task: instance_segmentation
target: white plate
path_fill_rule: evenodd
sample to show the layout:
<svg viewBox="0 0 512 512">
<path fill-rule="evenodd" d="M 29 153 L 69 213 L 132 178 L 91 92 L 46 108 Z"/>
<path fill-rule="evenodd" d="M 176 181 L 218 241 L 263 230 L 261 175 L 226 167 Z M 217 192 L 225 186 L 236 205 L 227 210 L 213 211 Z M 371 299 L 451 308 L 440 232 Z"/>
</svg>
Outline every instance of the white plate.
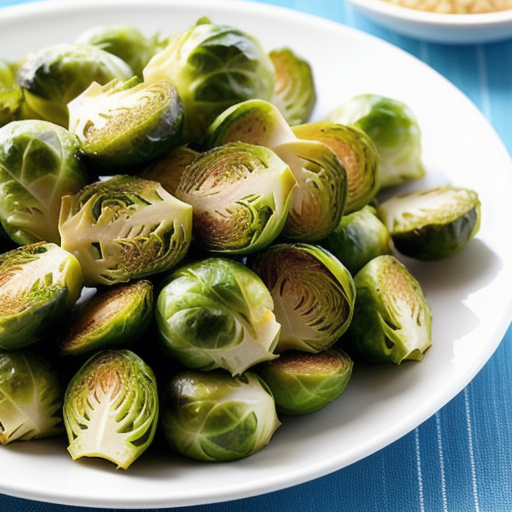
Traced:
<svg viewBox="0 0 512 512">
<path fill-rule="evenodd" d="M 373 21 L 387 28 L 407 36 L 432 42 L 451 44 L 473 44 L 484 43 L 512 38 L 512 10 L 491 13 L 475 14 L 445 14 L 416 10 L 389 3 L 384 0 L 345 0 L 357 10 Z"/>
<path fill-rule="evenodd" d="M 141 1 L 86 0 L 73 2 L 39 3 L 0 10 L 0 46 L 4 58 L 15 59 L 27 51 L 53 43 L 73 40 L 78 32 L 94 24 L 114 22 L 136 25 L 149 34 L 159 29 L 163 35 L 186 28 L 204 14 L 216 22 L 235 25 L 257 36 L 267 49 L 289 46 L 312 63 L 317 82 L 319 101 L 314 117 L 321 118 L 332 108 L 356 94 L 370 92 L 391 96 L 408 103 L 417 115 L 424 134 L 424 158 L 429 178 L 416 186 L 427 186 L 448 181 L 478 190 L 483 204 L 483 221 L 479 235 L 462 254 L 448 261 L 428 264 L 412 264 L 410 268 L 423 285 L 434 314 L 433 330 L 434 344 L 423 362 L 393 367 L 358 368 L 344 395 L 323 410 L 309 416 L 286 419 L 269 445 L 255 456 L 233 463 L 207 464 L 146 452 L 128 471 L 116 470 L 109 464 L 91 459 L 72 462 L 62 440 L 16 443 L 0 449 L 0 492 L 41 501 L 112 508 L 155 508 L 209 503 L 252 496 L 292 486 L 335 471 L 373 453 L 411 431 L 462 390 L 495 351 L 512 319 L 512 235 L 510 197 L 512 186 L 512 164 L 500 140 L 473 104 L 445 79 L 413 57 L 377 39 L 329 21 L 253 2 L 145 0 Z"/>
</svg>

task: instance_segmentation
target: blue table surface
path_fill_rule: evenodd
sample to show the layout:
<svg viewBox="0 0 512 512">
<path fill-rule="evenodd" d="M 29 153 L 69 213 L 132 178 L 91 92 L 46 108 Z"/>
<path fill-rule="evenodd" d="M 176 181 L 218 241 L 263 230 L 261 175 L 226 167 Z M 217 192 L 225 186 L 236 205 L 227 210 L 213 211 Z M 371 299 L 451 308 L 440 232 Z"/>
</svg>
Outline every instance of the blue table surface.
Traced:
<svg viewBox="0 0 512 512">
<path fill-rule="evenodd" d="M 468 386 L 433 416 L 404 437 L 374 454 L 350 466 L 318 479 L 287 489 L 255 497 L 230 502 L 171 509 L 176 512 L 233 512 L 237 511 L 298 512 L 306 511 L 331 512 L 512 512 L 512 328 L 509 328 L 496 352 Z M 360 15 L 341 0 L 334 2 L 330 0 L 268 0 L 261 3 L 274 4 L 330 19 L 374 35 L 403 49 L 437 70 L 468 96 L 494 127 L 508 151 L 512 154 L 512 38 L 501 42 L 462 46 L 435 44 L 404 37 L 381 27 Z M 16 511 L 29 512 L 83 512 L 95 509 L 57 505 L 26 500 L 0 494 L 0 512 Z M 23 3 L 19 0 L 0 0 L 0 7 Z M 491 415 L 488 410 L 498 411 Z"/>
</svg>

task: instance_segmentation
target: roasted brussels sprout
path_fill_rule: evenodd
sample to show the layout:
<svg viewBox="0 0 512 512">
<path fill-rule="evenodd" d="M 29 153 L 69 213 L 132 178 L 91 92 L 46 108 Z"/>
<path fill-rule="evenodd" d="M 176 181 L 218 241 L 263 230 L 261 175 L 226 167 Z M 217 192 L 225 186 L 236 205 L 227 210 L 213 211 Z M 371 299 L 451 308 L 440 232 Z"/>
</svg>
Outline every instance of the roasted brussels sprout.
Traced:
<svg viewBox="0 0 512 512">
<path fill-rule="evenodd" d="M 81 294 L 83 283 L 81 268 L 76 258 L 55 244 L 39 242 L 39 243 L 20 247 L 0 255 L 0 349 L 18 349 L 38 342 L 54 331 L 55 324 L 69 313 Z"/>
<path fill-rule="evenodd" d="M 279 336 L 280 328 L 274 317 L 272 297 L 257 275 L 239 262 L 222 258 L 210 258 L 181 267 L 171 275 L 170 280 L 160 292 L 156 307 L 156 317 L 164 347 L 169 353 L 189 368 L 207 370 L 222 368 L 234 375 L 240 374 L 254 364 L 277 357 L 273 352 Z"/>
<path fill-rule="evenodd" d="M 123 80 L 127 80 L 133 76 L 133 72 L 129 65 L 116 56 L 93 45 L 63 44 L 46 47 L 28 54 L 23 58 L 17 71 L 17 82 L 23 90 L 24 101 L 22 107 L 22 117 L 28 119 L 32 118 L 46 120 L 68 128 L 68 111 L 67 104 L 86 89 L 93 82 L 105 84 L 116 78 Z"/>
<path fill-rule="evenodd" d="M 275 69 L 275 80 L 274 93 L 272 97 L 271 102 L 277 106 L 284 117 L 291 126 L 302 124 L 308 121 L 316 103 L 316 92 L 313 74 L 310 64 L 297 55 L 291 48 L 273 49 L 269 54 Z"/>
<path fill-rule="evenodd" d="M 296 351 L 286 351 L 277 359 L 264 363 L 259 374 L 269 387 L 275 400 L 277 411 L 281 413 L 293 415 L 308 414 L 320 410 L 339 397 L 345 389 L 352 375 L 353 361 L 343 350 L 333 348 L 314 354 Z"/>
<path fill-rule="evenodd" d="M 255 373 L 247 372 L 238 377 L 232 377 L 226 374 L 189 372 L 183 372 L 174 377 L 166 388 L 162 404 L 162 425 L 164 434 L 170 446 L 176 451 L 190 458 L 214 462 L 235 460 L 250 456 L 267 445 L 280 423 L 277 417 L 274 399 L 266 384 Z"/>
<path fill-rule="evenodd" d="M 389 231 L 379 218 L 376 210 L 373 206 L 367 205 L 361 209 L 343 216 L 339 224 L 331 234 L 319 243 L 341 261 L 354 276 L 367 262 L 380 255 L 392 253 L 393 245 Z"/>
<path fill-rule="evenodd" d="M 158 48 L 158 40 L 156 37 L 150 38 L 146 37 L 138 28 L 132 26 L 120 24 L 109 24 L 105 25 L 97 25 L 90 27 L 77 36 L 74 42 L 76 44 L 87 44 L 96 46 L 120 58 L 129 65 L 135 75 L 141 78 L 143 69 L 147 64 Z"/>
<path fill-rule="evenodd" d="M 425 172 L 421 159 L 422 155 L 422 139 L 419 124 L 414 114 L 406 104 L 395 99 L 375 94 L 363 94 L 353 98 L 334 110 L 329 114 L 328 119 L 337 123 L 357 126 L 370 136 L 376 147 L 380 157 L 379 176 L 379 185 L 381 189 L 399 185 L 424 176 Z"/>
<path fill-rule="evenodd" d="M 7 352 L 0 350 L 0 443 L 6 445 L 15 441 L 23 441 L 54 436 L 64 431 L 64 425 L 62 419 L 62 408 L 64 392 L 59 379 L 56 368 L 44 358 L 31 352 L 23 350 Z"/>
<path fill-rule="evenodd" d="M 161 157 L 147 166 L 137 174 L 139 177 L 159 182 L 171 195 L 176 195 L 176 190 L 179 184 L 181 177 L 187 166 L 193 162 L 201 153 L 186 146 L 180 146 Z"/>
<path fill-rule="evenodd" d="M 282 327 L 276 352 L 294 349 L 313 353 L 328 349 L 347 330 L 352 317 L 355 298 L 355 288 L 352 276 L 340 261 L 321 247 L 300 243 L 294 244 L 279 244 L 272 246 L 257 254 L 248 264 L 257 273 L 270 291 L 273 299 L 276 318 Z"/>
<path fill-rule="evenodd" d="M 262 100 L 249 100 L 229 108 L 216 118 L 208 130 L 205 140 L 207 147 L 214 147 L 234 141 L 241 141 L 270 148 L 289 166 L 297 182 L 297 186 L 293 193 L 291 207 L 286 224 L 283 229 L 283 234 L 290 239 L 309 242 L 317 241 L 326 236 L 336 227 L 344 211 L 348 190 L 346 169 L 341 161 L 331 149 L 324 143 L 312 140 L 299 140 L 295 135 L 276 106 Z"/>
<path fill-rule="evenodd" d="M 396 249 L 401 253 L 410 257 L 422 260 L 437 260 L 453 256 L 461 251 L 472 240 L 479 230 L 481 219 L 481 204 L 477 193 L 472 190 L 454 186 L 449 184 L 437 188 L 416 192 L 402 196 L 395 196 L 381 203 L 378 210 L 379 214 L 389 231 Z"/>
<path fill-rule="evenodd" d="M 20 88 L 16 83 L 16 76 L 15 67 L 5 61 L 0 59 L 0 127 L 16 119 L 16 114 L 20 106 L 23 96 Z"/>
<path fill-rule="evenodd" d="M 80 308 L 77 315 L 66 329 L 64 335 L 59 344 L 61 352 L 65 354 L 81 354 L 100 349 L 113 348 L 117 346 L 127 346 L 137 340 L 149 325 L 153 316 L 153 286 L 151 282 L 146 280 L 140 280 L 99 291 L 85 302 Z"/>
<path fill-rule="evenodd" d="M 144 82 L 167 80 L 176 87 L 185 107 L 186 132 L 192 139 L 201 140 L 206 129 L 215 118 L 229 106 L 252 98 L 271 99 L 274 88 L 274 68 L 272 62 L 256 39 L 234 27 L 216 24 L 205 18 L 201 18 L 194 26 L 172 37 L 167 47 L 153 57 L 143 71 Z"/>
<path fill-rule="evenodd" d="M 114 80 L 103 86 L 96 83 L 91 84 L 85 91 L 68 104 L 69 116 L 69 130 L 78 136 L 81 142 L 83 151 L 89 160 L 100 170 L 107 170 L 110 175 L 119 170 L 126 174 L 129 169 L 150 161 L 171 151 L 182 143 L 183 120 L 183 105 L 176 90 L 169 82 L 161 81 L 149 84 L 141 83 L 135 77 L 125 82 Z"/>
<path fill-rule="evenodd" d="M 372 363 L 390 363 L 399 364 L 407 360 L 421 361 L 425 353 L 432 344 L 431 333 L 431 310 L 419 283 L 402 263 L 392 255 L 383 255 L 375 258 L 365 265 L 355 276 L 356 298 L 353 317 L 348 330 L 341 342 L 351 356 L 357 359 Z"/>
<path fill-rule="evenodd" d="M 98 457 L 113 462 L 118 468 L 127 469 L 152 443 L 156 429 L 159 413 L 159 404 L 157 386 L 153 371 L 138 355 L 128 350 L 107 350 L 96 353 L 84 364 L 72 379 L 65 392 L 63 411 L 65 425 L 69 442 L 68 450 L 73 460 L 83 457 Z"/>
<path fill-rule="evenodd" d="M 110 285 L 168 270 L 179 262 L 187 252 L 192 237 L 192 207 L 180 201 L 165 191 L 159 183 L 132 176 L 118 175 L 106 180 L 92 184 L 74 194 L 63 197 L 59 225 L 63 248 L 76 255 L 82 267 L 86 286 L 94 286 L 100 284 Z"/>
<path fill-rule="evenodd" d="M 293 126 L 293 132 L 299 139 L 316 140 L 325 144 L 331 148 L 344 165 L 347 175 L 347 197 L 343 213 L 350 213 L 361 208 L 373 200 L 379 189 L 378 179 L 379 157 L 375 146 L 370 138 L 359 128 L 324 121 Z"/>
<path fill-rule="evenodd" d="M 296 181 L 288 166 L 268 148 L 239 142 L 227 144 L 204 153 L 185 168 L 176 191 L 176 197 L 193 206 L 193 218 L 194 240 L 205 249 L 221 253 L 246 254 L 254 252 L 270 244 L 281 232 L 287 218 Z"/>
<path fill-rule="evenodd" d="M 7 234 L 17 243 L 21 245 L 30 244 L 41 241 L 60 243 L 58 224 L 62 195 L 78 191 L 88 183 L 88 175 L 80 156 L 80 145 L 78 139 L 62 127 L 48 122 L 36 120 L 12 121 L 0 129 L 0 221 Z"/>
</svg>

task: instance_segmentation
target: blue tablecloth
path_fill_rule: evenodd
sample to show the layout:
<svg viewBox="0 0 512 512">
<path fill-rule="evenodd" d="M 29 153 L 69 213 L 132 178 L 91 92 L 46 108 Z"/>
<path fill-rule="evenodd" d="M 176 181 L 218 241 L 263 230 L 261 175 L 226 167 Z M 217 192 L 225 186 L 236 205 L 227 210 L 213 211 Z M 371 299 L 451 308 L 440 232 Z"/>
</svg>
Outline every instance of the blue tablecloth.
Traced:
<svg viewBox="0 0 512 512">
<path fill-rule="evenodd" d="M 458 395 L 432 417 L 406 436 L 371 456 L 339 471 L 307 483 L 265 495 L 231 502 L 171 509 L 177 512 L 233 512 L 237 511 L 298 512 L 508 512 L 512 511 L 512 328 L 510 328 L 496 352 L 472 382 Z M 334 2 L 330 0 L 269 0 L 266 2 L 328 18 L 373 34 L 409 52 L 438 71 L 451 81 L 471 99 L 495 128 L 508 150 L 512 154 L 512 33 L 510 40 L 491 44 L 459 46 L 433 44 L 403 37 L 380 27 L 358 14 L 341 0 Z M 16 511 L 31 512 L 73 512 L 99 510 L 42 503 L 0 495 L 0 512 Z M 13 0 L 0 0 L 0 7 L 23 2 Z M 0 472 L 10 470 L 2 466 Z"/>
</svg>

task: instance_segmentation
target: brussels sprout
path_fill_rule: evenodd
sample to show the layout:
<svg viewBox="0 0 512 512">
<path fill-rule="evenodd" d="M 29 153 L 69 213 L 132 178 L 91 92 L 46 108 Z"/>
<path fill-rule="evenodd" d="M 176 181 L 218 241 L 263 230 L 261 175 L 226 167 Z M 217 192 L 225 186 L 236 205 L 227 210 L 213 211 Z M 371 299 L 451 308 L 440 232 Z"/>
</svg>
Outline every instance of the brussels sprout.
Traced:
<svg viewBox="0 0 512 512">
<path fill-rule="evenodd" d="M 156 307 L 156 317 L 165 349 L 188 368 L 206 370 L 224 368 L 236 376 L 257 363 L 277 357 L 273 352 L 279 336 L 280 328 L 274 317 L 272 297 L 257 275 L 239 262 L 222 258 L 211 258 L 184 266 L 172 274 L 169 281 L 160 292 Z"/>
<path fill-rule="evenodd" d="M 76 44 L 87 44 L 96 46 L 120 58 L 130 66 L 136 76 L 142 77 L 142 71 L 156 51 L 158 43 L 157 38 L 148 38 L 138 29 L 132 26 L 120 24 L 109 24 L 105 25 L 96 25 L 89 28 L 78 35 L 74 42 Z"/>
<path fill-rule="evenodd" d="M 174 36 L 166 48 L 153 57 L 143 71 L 144 81 L 151 82 L 166 80 L 173 84 L 177 89 L 185 107 L 186 132 L 192 139 L 201 140 L 206 129 L 219 114 L 232 105 L 252 98 L 271 99 L 274 87 L 274 68 L 272 62 L 259 43 L 255 38 L 231 26 L 215 24 L 203 17 L 194 26 Z"/>
<path fill-rule="evenodd" d="M 227 144 L 204 153 L 190 164 L 184 171 L 176 191 L 176 197 L 193 206 L 193 214 L 194 240 L 205 249 L 222 253 L 245 254 L 256 251 L 270 244 L 281 232 L 289 212 L 292 195 L 296 181 L 288 166 L 268 148 L 237 142 Z"/>
<path fill-rule="evenodd" d="M 150 324 L 153 314 L 153 284 L 146 280 L 142 280 L 124 285 L 119 285 L 99 292 L 84 303 L 80 309 L 77 315 L 66 329 L 65 334 L 59 344 L 62 354 L 83 354 L 99 349 L 113 348 L 118 345 L 126 346 L 136 340 L 146 329 Z"/>
<path fill-rule="evenodd" d="M 411 180 L 424 176 L 425 172 L 421 159 L 422 153 L 422 146 L 421 131 L 415 115 L 405 103 L 391 98 L 375 94 L 363 94 L 353 98 L 330 113 L 328 119 L 336 123 L 354 125 L 358 127 L 368 134 L 374 143 L 380 156 L 379 177 L 379 185 L 381 189 L 399 185 Z"/>
<path fill-rule="evenodd" d="M 63 248 L 76 255 L 81 264 L 87 286 L 102 284 L 110 285 L 168 270 L 179 262 L 186 253 L 191 242 L 192 222 L 192 207 L 180 201 L 164 190 L 159 183 L 133 176 L 117 175 L 105 181 L 101 181 L 85 187 L 74 195 L 63 196 L 59 226 Z"/>
<path fill-rule="evenodd" d="M 257 254 L 250 263 L 250 267 L 257 273 L 270 291 L 273 299 L 276 319 L 282 326 L 280 337 L 276 348 L 277 352 L 293 349 L 316 353 L 327 349 L 347 330 L 352 317 L 355 298 L 355 288 L 352 276 L 340 261 L 321 247 L 300 243 L 294 244 L 279 244 L 272 246 Z"/>
<path fill-rule="evenodd" d="M 64 431 L 64 426 L 62 420 L 62 406 L 64 392 L 59 380 L 56 369 L 44 358 L 29 351 L 20 351 L 6 352 L 0 351 L 0 443 L 6 445 L 15 441 L 28 441 L 34 439 L 54 436 Z"/>
<path fill-rule="evenodd" d="M 83 457 L 98 457 L 113 462 L 118 468 L 127 469 L 150 446 L 156 430 L 159 412 L 159 404 L 157 386 L 153 371 L 139 356 L 128 350 L 105 350 L 94 355 L 83 365 L 72 379 L 65 392 L 63 412 L 65 425 L 69 442 L 68 450 L 73 460 Z"/>
<path fill-rule="evenodd" d="M 288 351 L 280 355 L 278 359 L 263 364 L 260 375 L 269 387 L 275 399 L 277 411 L 286 414 L 294 415 L 307 414 L 320 410 L 339 397 L 343 392 L 348 384 L 352 373 L 353 361 L 343 350 L 333 348 L 314 354 L 296 351 Z"/>
<path fill-rule="evenodd" d="M 372 363 L 390 363 L 399 364 L 406 360 L 422 361 L 425 353 L 432 343 L 431 336 L 431 311 L 420 285 L 403 264 L 391 255 L 382 255 L 373 259 L 358 272 L 354 279 L 356 287 L 356 298 L 353 318 L 346 335 L 341 341 L 351 356 Z"/>
<path fill-rule="evenodd" d="M 17 72 L 17 82 L 23 90 L 24 99 L 22 114 L 24 118 L 43 119 L 67 127 L 68 123 L 68 111 L 67 104 L 86 89 L 93 82 L 105 84 L 116 78 L 123 80 L 127 80 L 133 76 L 133 72 L 129 65 L 116 56 L 93 45 L 59 44 L 43 48 L 38 51 L 27 54 L 21 62 Z"/>
<path fill-rule="evenodd" d="M 378 179 L 379 159 L 377 150 L 371 139 L 361 130 L 355 127 L 347 126 L 326 121 L 321 121 L 293 127 L 294 134 L 300 139 L 320 141 L 329 146 L 343 163 L 346 170 L 348 191 L 344 211 L 350 213 L 361 208 L 373 200 L 379 190 Z"/>
<path fill-rule="evenodd" d="M 288 48 L 272 50 L 269 54 L 275 69 L 275 80 L 274 93 L 271 100 L 279 109 L 287 121 L 292 126 L 307 123 L 316 103 L 316 92 L 312 69 L 308 62 L 301 58 Z"/>
<path fill-rule="evenodd" d="M 66 129 L 48 122 L 36 120 L 12 121 L 0 129 L 0 220 L 7 234 L 17 243 L 21 245 L 43 241 L 60 243 L 58 226 L 61 198 L 64 194 L 75 192 L 87 184 L 88 176 L 85 167 L 80 158 L 80 148 L 78 139 L 69 133 Z"/>
<path fill-rule="evenodd" d="M 21 103 L 23 97 L 21 89 L 16 83 L 15 78 L 15 70 L 13 66 L 6 62 L 0 59 L 0 127 L 14 120 Z"/>
<path fill-rule="evenodd" d="M 150 164 L 137 174 L 139 177 L 159 182 L 171 195 L 176 195 L 176 191 L 182 175 L 188 165 L 192 163 L 201 153 L 186 146 L 181 146 L 171 151 Z"/>
<path fill-rule="evenodd" d="M 378 210 L 379 214 L 389 231 L 396 249 L 401 253 L 410 257 L 422 260 L 437 260 L 450 257 L 460 252 L 479 231 L 481 219 L 481 206 L 478 195 L 474 190 L 449 185 L 445 185 L 436 188 L 393 197 L 381 203 Z"/>
<path fill-rule="evenodd" d="M 0 349 L 17 349 L 33 344 L 47 336 L 53 330 L 56 323 L 72 309 L 81 293 L 83 282 L 81 268 L 76 258 L 55 244 L 41 243 L 21 247 L 0 255 Z"/>
<path fill-rule="evenodd" d="M 393 245 L 388 229 L 380 220 L 374 207 L 367 205 L 361 209 L 343 216 L 338 226 L 330 235 L 319 243 L 341 261 L 354 276 L 367 262 L 380 255 L 392 253 Z"/>
<path fill-rule="evenodd" d="M 291 239 L 310 242 L 319 240 L 329 234 L 337 225 L 344 211 L 347 194 L 347 173 L 341 161 L 327 145 L 317 141 L 299 140 L 275 105 L 262 100 L 250 100 L 229 108 L 215 120 L 208 130 L 205 140 L 207 147 L 214 147 L 234 141 L 239 141 L 271 148 L 290 168 L 299 186 L 293 192 L 291 208 L 283 232 L 285 236 Z"/>
<path fill-rule="evenodd" d="M 256 374 L 248 372 L 238 377 L 232 377 L 227 374 L 184 372 L 175 376 L 166 388 L 162 405 L 162 425 L 165 436 L 170 446 L 176 451 L 190 458 L 212 462 L 236 460 L 250 456 L 263 448 L 271 439 L 275 431 L 280 425 L 276 412 L 274 400 L 267 386 Z"/>
<path fill-rule="evenodd" d="M 114 80 L 103 86 L 94 83 L 81 94 L 68 104 L 69 114 L 69 131 L 79 136 L 85 156 L 100 169 L 105 169 L 113 173 L 118 169 L 123 169 L 125 174 L 129 168 L 145 163 L 165 154 L 181 144 L 183 124 L 183 106 L 175 88 L 170 83 L 162 81 L 149 84 L 139 84 L 135 77 L 125 82 Z"/>
</svg>

